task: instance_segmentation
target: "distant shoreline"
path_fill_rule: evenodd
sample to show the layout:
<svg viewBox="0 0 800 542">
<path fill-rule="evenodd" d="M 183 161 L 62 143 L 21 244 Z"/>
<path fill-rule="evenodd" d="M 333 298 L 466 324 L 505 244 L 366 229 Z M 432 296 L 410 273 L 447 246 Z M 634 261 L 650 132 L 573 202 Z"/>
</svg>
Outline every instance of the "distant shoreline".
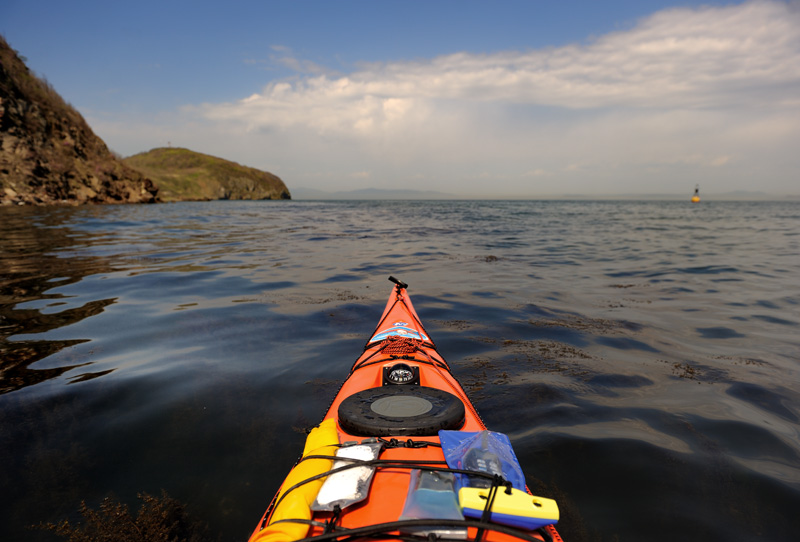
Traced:
<svg viewBox="0 0 800 542">
<path fill-rule="evenodd" d="M 536 201 L 542 200 L 581 201 L 689 201 L 692 195 L 670 194 L 652 194 L 602 195 L 580 194 L 538 195 L 469 196 L 457 195 L 444 192 L 416 190 L 391 190 L 374 188 L 346 191 L 326 191 L 301 187 L 292 188 L 292 199 L 296 201 L 376 200 L 419 200 L 442 201 L 519 201 L 523 200 Z M 709 191 L 702 195 L 701 203 L 717 201 L 785 201 L 789 200 L 800 201 L 800 195 L 779 195 L 756 192 L 733 191 L 716 194 Z"/>
</svg>

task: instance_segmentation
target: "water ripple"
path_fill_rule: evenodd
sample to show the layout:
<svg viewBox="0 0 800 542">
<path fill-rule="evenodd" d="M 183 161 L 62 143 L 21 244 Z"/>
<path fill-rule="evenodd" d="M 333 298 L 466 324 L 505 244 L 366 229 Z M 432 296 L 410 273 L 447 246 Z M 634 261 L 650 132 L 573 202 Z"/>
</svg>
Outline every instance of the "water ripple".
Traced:
<svg viewBox="0 0 800 542">
<path fill-rule="evenodd" d="M 559 499 L 565 540 L 677 540 L 697 532 L 710 539 L 792 540 L 800 527 L 795 511 L 800 504 L 800 393 L 792 383 L 800 381 L 796 277 L 800 275 L 800 212 L 794 202 L 688 204 L 684 202 L 544 201 L 520 202 L 215 202 L 151 206 L 0 209 L 0 455 L 1 459 L 0 540 L 36 540 L 26 525 L 66 518 L 83 501 L 96 502 L 111 492 L 132 503 L 137 492 L 163 489 L 192 505 L 226 540 L 246 537 L 301 448 L 305 429 L 317 423 L 381 313 L 392 274 L 407 282 L 418 313 L 490 428 L 510 434 L 531 488 Z"/>
</svg>

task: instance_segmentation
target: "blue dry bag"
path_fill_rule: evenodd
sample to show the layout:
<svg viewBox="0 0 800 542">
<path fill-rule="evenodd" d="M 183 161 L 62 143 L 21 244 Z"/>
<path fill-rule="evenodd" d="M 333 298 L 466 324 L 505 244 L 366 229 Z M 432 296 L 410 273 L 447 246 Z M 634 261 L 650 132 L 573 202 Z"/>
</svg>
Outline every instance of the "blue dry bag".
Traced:
<svg viewBox="0 0 800 542">
<path fill-rule="evenodd" d="M 455 469 L 462 469 L 500 475 L 516 489 L 525 490 L 525 478 L 507 435 L 500 433 L 488 431 L 472 432 L 450 431 L 441 430 L 439 434 L 440 440 L 448 466 Z M 488 487 L 492 484 L 490 479 L 480 476 L 471 476 L 459 474 L 457 478 L 458 487 Z"/>
</svg>

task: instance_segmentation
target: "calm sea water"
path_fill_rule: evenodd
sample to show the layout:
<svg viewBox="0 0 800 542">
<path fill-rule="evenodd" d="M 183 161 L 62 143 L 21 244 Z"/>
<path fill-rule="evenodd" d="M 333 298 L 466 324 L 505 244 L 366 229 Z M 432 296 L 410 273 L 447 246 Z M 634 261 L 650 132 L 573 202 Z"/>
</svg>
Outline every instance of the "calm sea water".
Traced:
<svg viewBox="0 0 800 542">
<path fill-rule="evenodd" d="M 489 426 L 510 436 L 532 490 L 557 498 L 562 512 L 561 531 L 567 540 L 639 541 L 710 540 L 797 540 L 800 523 L 800 205 L 794 202 L 478 202 L 225 202 L 69 208 L 0 208 L 0 540 L 52 540 L 49 534 L 26 530 L 32 524 L 73 517 L 82 499 L 94 507 L 108 494 L 136 507 L 136 493 L 165 491 L 185 503 L 226 541 L 245 540 L 302 448 L 304 429 L 318 422 L 378 319 L 390 291 L 389 274 L 408 282 L 417 311 Z"/>
</svg>

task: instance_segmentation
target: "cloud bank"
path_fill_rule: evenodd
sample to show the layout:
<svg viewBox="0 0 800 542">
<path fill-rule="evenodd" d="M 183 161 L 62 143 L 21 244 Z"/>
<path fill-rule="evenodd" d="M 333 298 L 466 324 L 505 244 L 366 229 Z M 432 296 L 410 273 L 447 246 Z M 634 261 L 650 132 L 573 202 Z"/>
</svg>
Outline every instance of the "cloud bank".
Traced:
<svg viewBox="0 0 800 542">
<path fill-rule="evenodd" d="M 351 189 L 369 186 L 432 189 L 469 195 L 530 196 L 580 192 L 598 194 L 681 192 L 699 182 L 718 191 L 767 189 L 779 193 L 794 192 L 799 162 L 796 146 L 800 136 L 800 11 L 795 3 L 751 2 L 722 8 L 672 9 L 658 12 L 629 28 L 582 43 L 557 48 L 478 54 L 463 52 L 422 60 L 361 65 L 344 75 L 328 75 L 322 68 L 282 52 L 281 64 L 298 68 L 295 78 L 269 82 L 262 90 L 235 102 L 189 106 L 182 114 L 207 128 L 184 133 L 204 149 L 224 148 L 226 155 L 254 166 L 272 169 L 292 185 L 331 189 Z"/>
</svg>

